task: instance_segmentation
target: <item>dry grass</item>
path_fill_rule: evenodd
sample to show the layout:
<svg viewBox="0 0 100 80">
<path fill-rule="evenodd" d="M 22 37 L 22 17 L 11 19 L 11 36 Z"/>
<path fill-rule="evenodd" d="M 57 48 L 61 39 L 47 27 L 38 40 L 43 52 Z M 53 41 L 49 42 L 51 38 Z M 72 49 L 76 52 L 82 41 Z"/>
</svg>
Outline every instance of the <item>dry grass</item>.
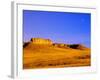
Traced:
<svg viewBox="0 0 100 80">
<path fill-rule="evenodd" d="M 61 48 L 53 46 L 37 45 L 30 44 L 24 48 L 23 49 L 24 53 L 23 51 L 24 56 L 23 59 L 23 68 L 26 69 L 42 68 L 55 68 L 59 67 L 57 68 L 64 67 L 73 67 L 84 66 L 88 66 L 92 65 L 89 63 L 91 63 L 90 58 L 90 49 L 81 50 L 77 49 L 71 49 Z"/>
</svg>

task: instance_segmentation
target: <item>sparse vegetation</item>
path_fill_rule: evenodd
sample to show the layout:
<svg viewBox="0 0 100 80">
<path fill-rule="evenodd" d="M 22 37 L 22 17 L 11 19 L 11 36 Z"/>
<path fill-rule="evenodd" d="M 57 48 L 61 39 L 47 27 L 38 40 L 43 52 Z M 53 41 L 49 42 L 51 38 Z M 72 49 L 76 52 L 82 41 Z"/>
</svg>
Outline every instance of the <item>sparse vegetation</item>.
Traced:
<svg viewBox="0 0 100 80">
<path fill-rule="evenodd" d="M 82 46 L 78 46 L 78 43 L 77 46 L 78 48 L 73 48 L 73 46 L 76 47 L 76 46 L 72 45 L 74 46 L 70 45 L 72 46 L 66 44 L 60 44 L 56 43 L 55 45 L 54 43 L 51 45 L 40 44 L 42 45 L 38 44 L 34 44 L 31 42 L 27 42 L 29 43 L 25 43 L 23 47 L 23 63 L 24 61 L 23 68 L 26 69 L 42 68 L 55 68 L 60 67 L 58 68 L 63 67 L 71 67 L 86 66 L 90 66 L 91 64 L 91 59 L 90 61 L 91 56 L 90 53 L 90 49 Z"/>
</svg>

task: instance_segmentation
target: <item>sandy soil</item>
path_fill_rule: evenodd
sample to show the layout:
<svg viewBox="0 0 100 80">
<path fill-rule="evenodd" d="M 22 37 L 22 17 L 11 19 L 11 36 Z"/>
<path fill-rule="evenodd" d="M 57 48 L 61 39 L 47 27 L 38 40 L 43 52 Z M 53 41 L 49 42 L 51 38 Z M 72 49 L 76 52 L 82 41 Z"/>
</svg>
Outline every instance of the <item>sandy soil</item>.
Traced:
<svg viewBox="0 0 100 80">
<path fill-rule="evenodd" d="M 91 65 L 90 54 L 90 49 L 78 50 L 80 49 L 73 49 L 61 48 L 54 46 L 37 45 L 36 45 L 30 44 L 24 48 L 23 49 L 23 69 L 29 69 L 44 68 L 56 68 L 71 67 L 76 67 L 85 66 L 89 66 Z"/>
</svg>

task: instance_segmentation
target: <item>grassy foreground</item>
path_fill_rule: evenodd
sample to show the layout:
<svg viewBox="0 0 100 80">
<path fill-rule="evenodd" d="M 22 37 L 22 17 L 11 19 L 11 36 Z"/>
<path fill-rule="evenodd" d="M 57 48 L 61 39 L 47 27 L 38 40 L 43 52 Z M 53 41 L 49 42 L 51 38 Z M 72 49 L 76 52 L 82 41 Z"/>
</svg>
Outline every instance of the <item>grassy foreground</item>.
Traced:
<svg viewBox="0 0 100 80">
<path fill-rule="evenodd" d="M 90 54 L 90 49 L 86 49 L 82 50 L 78 49 L 67 48 L 63 48 L 55 46 L 43 45 L 28 44 L 28 45 L 23 48 L 23 69 L 28 69 L 43 68 L 56 68 L 71 67 L 76 67 L 85 66 L 89 66 L 91 65 Z"/>
</svg>

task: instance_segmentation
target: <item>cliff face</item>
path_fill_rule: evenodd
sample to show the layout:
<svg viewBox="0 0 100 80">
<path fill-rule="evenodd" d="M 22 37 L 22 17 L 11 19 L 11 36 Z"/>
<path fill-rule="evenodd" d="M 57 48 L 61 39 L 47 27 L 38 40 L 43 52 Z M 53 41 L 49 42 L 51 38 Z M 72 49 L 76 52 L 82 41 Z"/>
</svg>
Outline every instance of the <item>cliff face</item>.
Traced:
<svg viewBox="0 0 100 80">
<path fill-rule="evenodd" d="M 31 42 L 34 44 L 39 44 L 48 45 L 52 45 L 54 43 L 49 39 L 37 38 L 31 38 Z"/>
<path fill-rule="evenodd" d="M 61 48 L 70 48 L 67 44 L 59 43 L 53 43 L 53 46 Z"/>
<path fill-rule="evenodd" d="M 60 48 L 69 49 L 77 49 L 81 50 L 90 49 L 81 44 L 70 44 L 56 43 L 52 43 L 54 42 L 49 39 L 39 38 L 30 38 L 32 39 L 28 42 L 25 42 L 23 46 L 24 48 L 28 46 L 28 45 L 35 46 L 32 44 L 35 44 L 39 46 L 43 45 L 42 46 L 44 45 L 49 46 Z"/>
<path fill-rule="evenodd" d="M 81 44 L 70 44 L 69 47 L 73 49 L 80 49 L 81 50 L 88 49 L 88 48 Z"/>
</svg>

